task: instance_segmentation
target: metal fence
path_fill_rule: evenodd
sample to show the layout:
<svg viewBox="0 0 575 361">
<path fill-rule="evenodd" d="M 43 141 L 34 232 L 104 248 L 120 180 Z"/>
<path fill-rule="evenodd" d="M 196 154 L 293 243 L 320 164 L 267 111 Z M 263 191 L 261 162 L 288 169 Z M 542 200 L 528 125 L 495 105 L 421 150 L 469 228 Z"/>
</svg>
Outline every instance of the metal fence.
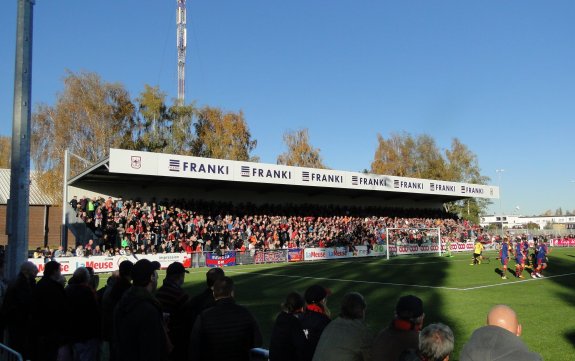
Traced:
<svg viewBox="0 0 575 361">
<path fill-rule="evenodd" d="M 23 361 L 22 357 L 19 353 L 5 345 L 1 343 L 0 344 L 0 361 Z"/>
</svg>

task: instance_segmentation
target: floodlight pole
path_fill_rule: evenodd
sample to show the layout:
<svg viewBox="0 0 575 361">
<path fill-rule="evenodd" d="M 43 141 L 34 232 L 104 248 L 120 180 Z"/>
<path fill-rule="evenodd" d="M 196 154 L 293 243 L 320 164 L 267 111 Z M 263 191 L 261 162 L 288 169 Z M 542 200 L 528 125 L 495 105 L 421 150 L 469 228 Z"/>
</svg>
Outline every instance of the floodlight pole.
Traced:
<svg viewBox="0 0 575 361">
<path fill-rule="evenodd" d="M 503 227 L 503 215 L 502 206 L 501 187 L 501 179 L 502 173 L 506 170 L 502 169 L 496 169 L 496 173 L 498 174 L 499 185 L 498 183 L 499 191 L 499 203 L 500 207 L 501 233 L 502 238 L 504 234 Z"/>
<path fill-rule="evenodd" d="M 4 277 L 10 281 L 16 277 L 23 262 L 27 260 L 28 252 L 29 200 L 30 176 L 30 140 L 32 60 L 33 10 L 34 0 L 18 0 L 15 66 L 11 157 L 10 198 L 8 205 L 7 233 L 8 241 Z"/>
<path fill-rule="evenodd" d="M 63 186 L 62 213 L 61 238 L 61 245 L 64 251 L 67 250 L 68 246 L 67 217 L 68 192 L 69 162 L 70 164 L 69 157 L 69 151 L 66 147 L 64 154 L 64 163 Z"/>
</svg>

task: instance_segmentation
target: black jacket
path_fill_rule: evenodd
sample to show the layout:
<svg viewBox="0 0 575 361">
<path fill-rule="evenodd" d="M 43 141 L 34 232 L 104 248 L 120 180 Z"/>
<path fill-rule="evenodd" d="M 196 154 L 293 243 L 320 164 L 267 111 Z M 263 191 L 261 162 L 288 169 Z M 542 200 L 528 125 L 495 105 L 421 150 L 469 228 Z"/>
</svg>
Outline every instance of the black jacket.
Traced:
<svg viewBox="0 0 575 361">
<path fill-rule="evenodd" d="M 304 352 L 304 361 L 311 361 L 313 358 L 313 356 L 321 335 L 326 326 L 330 323 L 331 319 L 325 314 L 309 310 L 306 310 L 303 315 L 301 319 L 302 326 L 307 337 L 307 341 L 306 346 Z"/>
<path fill-rule="evenodd" d="M 202 361 L 249 361 L 249 353 L 251 349 L 262 345 L 262 336 L 258 325 L 255 319 L 245 307 L 236 304 L 234 298 L 225 298 L 216 301 L 215 306 L 202 312 L 195 322 L 191 336 L 191 345 L 189 355 L 189 360 Z"/>
<path fill-rule="evenodd" d="M 302 361 L 304 358 L 304 352 L 307 341 L 301 322 L 297 315 L 284 312 L 281 312 L 277 317 L 273 328 L 270 343 L 270 361 Z"/>
<path fill-rule="evenodd" d="M 9 335 L 8 339 L 9 341 L 8 346 L 21 353 L 27 358 L 30 354 L 30 348 L 33 347 L 30 330 L 32 329 L 31 320 L 34 296 L 34 291 L 36 283 L 34 278 L 30 279 L 20 273 L 14 282 L 9 285 L 2 307 L 2 311 L 1 315 L 2 321 L 2 326 L 5 327 Z"/>
<path fill-rule="evenodd" d="M 114 314 L 114 329 L 113 346 L 116 350 L 117 360 L 128 361 L 132 360 L 137 361 L 156 361 L 163 360 L 167 357 L 168 351 L 168 341 L 166 332 L 164 327 L 162 310 L 159 303 L 148 290 L 142 287 L 132 286 L 124 295 L 116 307 Z"/>
</svg>

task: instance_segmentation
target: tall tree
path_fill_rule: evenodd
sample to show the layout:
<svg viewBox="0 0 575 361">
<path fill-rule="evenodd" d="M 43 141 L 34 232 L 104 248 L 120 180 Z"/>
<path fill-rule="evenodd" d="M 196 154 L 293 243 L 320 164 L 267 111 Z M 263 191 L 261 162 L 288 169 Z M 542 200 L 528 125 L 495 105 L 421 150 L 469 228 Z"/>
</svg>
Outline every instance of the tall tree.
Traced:
<svg viewBox="0 0 575 361">
<path fill-rule="evenodd" d="M 195 138 L 192 142 L 192 154 L 197 156 L 232 160 L 257 161 L 257 159 L 250 154 L 257 145 L 257 140 L 252 139 L 248 126 L 241 111 L 237 113 L 231 112 L 225 112 L 219 108 L 215 107 L 205 106 L 196 113 L 197 120 L 194 124 L 195 134 Z"/>
<path fill-rule="evenodd" d="M 45 191 L 56 200 L 61 199 L 61 188 L 63 173 L 63 161 L 64 151 L 67 147 L 72 152 L 92 162 L 107 156 L 110 147 L 120 146 L 126 139 L 126 134 L 131 131 L 130 127 L 133 123 L 134 107 L 126 90 L 121 84 L 104 82 L 96 73 L 84 72 L 76 73 L 68 71 L 63 79 L 64 89 L 57 97 L 56 104 L 52 106 L 43 104 L 37 106 L 32 116 L 32 144 L 31 155 L 35 169 L 40 172 L 41 184 Z M 72 172 L 77 171 L 85 165 L 72 162 L 71 167 Z"/>
<path fill-rule="evenodd" d="M 10 168 L 11 150 L 11 137 L 9 136 L 0 136 L 0 168 Z"/>
<path fill-rule="evenodd" d="M 472 151 L 458 139 L 454 138 L 451 143 L 451 147 L 442 153 L 431 136 L 425 134 L 415 137 L 407 133 L 394 133 L 387 140 L 378 133 L 378 144 L 371 167 L 371 172 L 377 174 L 385 174 L 398 176 L 482 184 L 486 184 L 490 179 L 481 174 L 477 157 Z M 478 223 L 480 213 L 491 203 L 487 199 L 469 199 L 456 202 L 444 204 L 446 211 L 457 213 L 462 217 Z"/>
<path fill-rule="evenodd" d="M 296 166 L 314 168 L 320 168 L 322 169 L 327 168 L 322 161 L 319 148 L 314 148 L 310 143 L 308 129 L 302 129 L 290 131 L 286 131 L 282 137 L 287 148 L 286 152 L 279 155 L 277 159 L 277 164 L 292 166 Z"/>
</svg>

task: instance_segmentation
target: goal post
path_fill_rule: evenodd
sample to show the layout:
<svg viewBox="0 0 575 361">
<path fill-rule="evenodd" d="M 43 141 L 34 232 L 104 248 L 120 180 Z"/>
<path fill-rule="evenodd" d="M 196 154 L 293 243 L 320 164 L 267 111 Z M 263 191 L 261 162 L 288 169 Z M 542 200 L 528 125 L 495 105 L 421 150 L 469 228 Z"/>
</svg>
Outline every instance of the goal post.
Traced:
<svg viewBox="0 0 575 361">
<path fill-rule="evenodd" d="M 390 255 L 411 254 L 429 254 L 436 253 L 441 257 L 443 243 L 441 235 L 441 231 L 439 227 L 435 227 L 433 228 L 386 228 L 386 258 L 389 259 Z"/>
</svg>

